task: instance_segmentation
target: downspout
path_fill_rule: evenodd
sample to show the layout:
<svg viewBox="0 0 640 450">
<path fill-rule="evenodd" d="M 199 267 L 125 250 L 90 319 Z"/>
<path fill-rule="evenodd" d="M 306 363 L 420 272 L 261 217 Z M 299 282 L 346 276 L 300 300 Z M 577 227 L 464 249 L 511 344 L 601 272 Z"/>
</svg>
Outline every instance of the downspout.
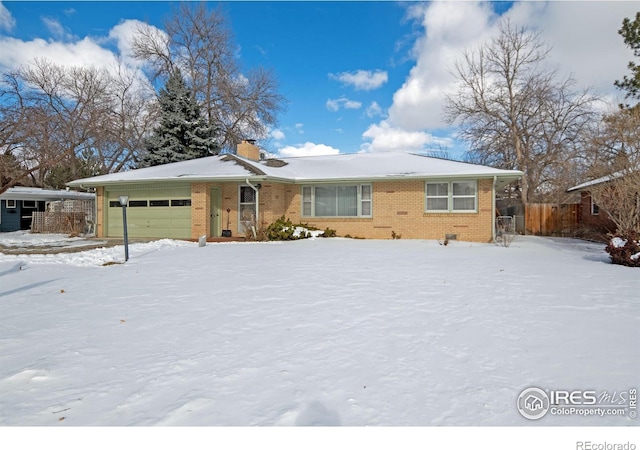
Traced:
<svg viewBox="0 0 640 450">
<path fill-rule="evenodd" d="M 491 226 L 492 232 L 492 240 L 495 245 L 496 243 L 496 225 L 495 227 L 496 221 L 496 191 L 497 177 L 495 174 L 493 178 L 492 191 L 492 216 L 491 220 L 492 220 Z"/>
<path fill-rule="evenodd" d="M 246 184 L 254 190 L 256 196 L 255 211 L 255 215 L 256 225 L 259 217 L 259 189 L 250 182 L 249 179 L 245 179 Z M 254 238 L 258 236 L 257 235 L 255 225 L 252 225 L 252 231 Z"/>
</svg>

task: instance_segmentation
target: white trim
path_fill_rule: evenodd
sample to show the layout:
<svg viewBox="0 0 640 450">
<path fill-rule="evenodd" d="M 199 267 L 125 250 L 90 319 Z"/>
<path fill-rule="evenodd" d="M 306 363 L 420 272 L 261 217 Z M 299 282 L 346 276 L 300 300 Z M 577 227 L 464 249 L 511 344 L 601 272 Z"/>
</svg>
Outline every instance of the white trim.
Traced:
<svg viewBox="0 0 640 450">
<path fill-rule="evenodd" d="M 238 186 L 238 233 L 241 235 L 246 232 L 245 226 L 242 219 L 242 205 L 253 205 L 253 209 L 254 213 L 253 216 L 254 225 L 257 226 L 258 224 L 258 189 L 250 184 L 242 184 Z M 242 188 L 246 188 L 250 189 L 254 194 L 254 202 L 242 202 Z"/>
<path fill-rule="evenodd" d="M 6 202 L 6 208 L 9 209 L 15 209 L 17 206 L 17 200 L 13 199 L 8 199 L 4 201 Z M 12 206 L 9 205 L 9 202 L 12 202 Z"/>
</svg>

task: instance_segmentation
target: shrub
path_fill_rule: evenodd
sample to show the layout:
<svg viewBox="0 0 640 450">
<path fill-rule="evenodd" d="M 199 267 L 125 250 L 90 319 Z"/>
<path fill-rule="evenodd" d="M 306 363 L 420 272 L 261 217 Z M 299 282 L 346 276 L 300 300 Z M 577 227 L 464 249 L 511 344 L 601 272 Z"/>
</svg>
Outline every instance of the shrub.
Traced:
<svg viewBox="0 0 640 450">
<path fill-rule="evenodd" d="M 336 230 L 331 229 L 327 227 L 324 231 L 322 235 L 319 236 L 323 237 L 336 237 Z"/>
<path fill-rule="evenodd" d="M 318 229 L 305 224 L 295 224 L 289 219 L 285 219 L 285 215 L 281 217 L 266 227 L 263 226 L 256 230 L 256 236 L 254 237 L 252 232 L 247 232 L 246 236 L 247 240 L 268 241 L 283 241 L 303 239 L 311 237 L 309 230 L 316 230 Z"/>
<path fill-rule="evenodd" d="M 621 233 L 611 239 L 605 249 L 610 256 L 612 263 L 632 267 L 640 267 L 640 245 L 638 233 L 631 231 L 629 232 Z"/>
</svg>

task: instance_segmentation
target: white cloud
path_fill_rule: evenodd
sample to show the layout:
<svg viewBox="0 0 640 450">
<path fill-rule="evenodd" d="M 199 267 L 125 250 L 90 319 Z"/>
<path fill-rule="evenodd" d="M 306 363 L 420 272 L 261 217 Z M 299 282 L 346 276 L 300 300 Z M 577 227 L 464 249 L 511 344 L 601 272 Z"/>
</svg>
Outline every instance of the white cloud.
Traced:
<svg viewBox="0 0 640 450">
<path fill-rule="evenodd" d="M 62 38 L 67 39 L 67 34 L 62 24 L 58 20 L 48 17 L 44 17 L 41 19 L 44 25 L 49 31 L 52 35 L 58 38 Z"/>
<path fill-rule="evenodd" d="M 146 28 L 147 32 L 154 36 L 157 40 L 162 41 L 167 39 L 167 35 L 164 31 L 138 20 L 133 19 L 131 20 L 124 20 L 110 30 L 107 39 L 115 42 L 120 56 L 128 66 L 138 67 L 142 64 L 134 58 L 132 48 L 134 38 L 139 29 Z"/>
<path fill-rule="evenodd" d="M 371 141 L 362 147 L 373 152 L 382 149 L 416 149 L 434 139 L 437 145 L 441 145 L 428 131 L 445 128 L 443 108 L 447 94 L 456 92 L 456 81 L 452 73 L 454 63 L 462 57 L 464 51 L 472 51 L 495 35 L 500 17 L 493 11 L 489 2 L 434 2 L 409 4 L 406 15 L 422 27 L 422 34 L 415 42 L 411 53 L 416 62 L 399 90 L 394 93 L 393 102 L 384 121 L 370 127 L 362 137 Z M 574 75 L 577 89 L 591 87 L 606 98 L 621 101 L 623 94 L 614 88 L 613 82 L 628 73 L 627 63 L 635 58 L 617 32 L 625 17 L 634 17 L 638 5 L 632 2 L 534 2 L 524 1 L 513 5 L 505 14 L 514 24 L 529 27 L 541 32 L 541 39 L 553 46 L 547 62 L 563 76 Z"/>
<path fill-rule="evenodd" d="M 591 87 L 602 95 L 616 95 L 622 98 L 624 94 L 614 88 L 613 82 L 629 73 L 627 66 L 628 62 L 635 59 L 632 50 L 626 47 L 618 31 L 625 17 L 634 18 L 638 8 L 637 2 L 554 2 L 539 4 L 535 2 L 524 2 L 515 5 L 508 13 L 514 23 L 534 27 L 541 32 L 541 38 L 552 46 L 548 61 L 554 67 L 564 76 L 572 74 L 580 87 Z"/>
<path fill-rule="evenodd" d="M 339 81 L 345 85 L 353 86 L 357 90 L 371 90 L 379 88 L 388 81 L 388 75 L 386 71 L 376 70 L 375 72 L 364 70 L 359 70 L 354 72 L 344 72 L 337 74 L 329 74 L 329 78 Z"/>
<path fill-rule="evenodd" d="M 421 3 L 408 9 L 408 13 L 411 18 L 419 20 L 426 32 L 415 43 L 412 51 L 416 61 L 403 85 L 393 96 L 393 103 L 389 110 L 389 122 L 395 126 L 415 131 L 427 128 L 441 128 L 444 124 L 442 118 L 442 110 L 446 94 L 455 90 L 455 80 L 451 73 L 452 63 L 469 47 L 481 42 L 490 32 L 491 24 L 495 17 L 488 4 L 468 2 L 438 2 L 425 5 Z"/>
<path fill-rule="evenodd" d="M 32 63 L 35 58 L 46 58 L 62 66 L 88 66 L 92 65 L 99 68 L 113 68 L 117 57 L 110 51 L 100 46 L 89 37 L 78 41 L 69 43 L 55 42 L 48 42 L 40 38 L 29 41 L 23 41 L 8 37 L 0 37 L 0 46 L 4 50 L 0 54 L 0 66 L 13 69 Z"/>
<path fill-rule="evenodd" d="M 7 8 L 0 2 L 0 30 L 12 31 L 16 24 L 15 20 Z"/>
<path fill-rule="evenodd" d="M 37 58 L 44 58 L 62 66 L 92 66 L 99 69 L 105 69 L 113 73 L 117 72 L 120 62 L 126 68 L 135 72 L 138 80 L 147 80 L 141 70 L 141 63 L 133 58 L 131 46 L 133 35 L 138 26 L 144 23 L 135 20 L 124 21 L 112 28 L 107 36 L 99 37 L 87 37 L 79 39 L 67 33 L 60 23 L 55 20 L 44 18 L 43 22 L 56 37 L 63 40 L 53 41 L 37 38 L 27 41 L 5 36 L 0 36 L 0 67 L 11 70 L 30 65 Z M 118 49 L 116 53 L 105 45 L 115 43 Z M 143 81 L 144 88 L 150 87 L 147 82 Z M 160 36 L 162 31 L 155 29 Z"/>
<path fill-rule="evenodd" d="M 283 157 L 293 157 L 310 156 L 331 155 L 340 154 L 339 150 L 327 145 L 308 142 L 305 143 L 297 146 L 290 146 L 284 147 L 279 150 L 279 154 Z"/>
<path fill-rule="evenodd" d="M 270 134 L 272 138 L 278 141 L 281 140 L 285 139 L 285 137 L 286 137 L 284 132 L 278 129 L 273 129 Z"/>
<path fill-rule="evenodd" d="M 440 138 L 424 131 L 408 131 L 402 128 L 394 127 L 387 121 L 381 121 L 380 123 L 371 125 L 362 135 L 363 138 L 372 141 L 362 145 L 361 150 L 369 152 L 388 151 L 421 152 L 432 150 L 437 150 L 450 147 L 452 144 L 452 140 L 448 138 Z"/>
<path fill-rule="evenodd" d="M 302 123 L 296 123 L 294 126 L 296 130 L 297 130 L 299 134 L 304 134 L 304 128 L 303 130 L 304 124 Z"/>
<path fill-rule="evenodd" d="M 382 109 L 377 102 L 373 101 L 367 108 L 365 112 L 368 117 L 373 118 L 373 117 L 382 115 Z"/>
<path fill-rule="evenodd" d="M 359 109 L 362 105 L 361 103 L 356 101 L 350 100 L 344 97 L 337 99 L 331 99 L 327 100 L 326 105 L 327 109 L 335 112 L 342 108 L 347 109 Z"/>
</svg>

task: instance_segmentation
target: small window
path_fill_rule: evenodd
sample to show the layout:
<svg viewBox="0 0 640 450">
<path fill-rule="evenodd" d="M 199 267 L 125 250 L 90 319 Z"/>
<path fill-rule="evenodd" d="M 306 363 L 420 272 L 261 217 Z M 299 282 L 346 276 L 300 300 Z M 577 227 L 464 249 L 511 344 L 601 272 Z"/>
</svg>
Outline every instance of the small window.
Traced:
<svg viewBox="0 0 640 450">
<path fill-rule="evenodd" d="M 23 200 L 22 203 L 23 208 L 35 209 L 37 207 L 36 202 L 37 201 L 31 200 Z"/>
<path fill-rule="evenodd" d="M 427 188 L 426 211 L 449 211 L 448 201 L 449 197 L 448 183 L 427 183 Z"/>
<path fill-rule="evenodd" d="M 361 185 L 361 216 L 372 216 L 372 189 L 371 185 Z"/>
<path fill-rule="evenodd" d="M 169 207 L 170 205 L 170 201 L 168 200 L 150 200 L 149 202 L 149 206 L 152 207 Z"/>
<path fill-rule="evenodd" d="M 109 207 L 114 208 L 120 208 L 121 206 L 119 201 L 109 201 Z"/>
<path fill-rule="evenodd" d="M 477 212 L 477 181 L 455 181 L 453 182 L 430 182 L 426 184 L 426 199 L 425 210 L 428 212 Z"/>
<path fill-rule="evenodd" d="M 306 216 L 311 216 L 312 214 L 312 187 L 310 186 L 307 186 L 303 187 L 303 215 Z"/>
<path fill-rule="evenodd" d="M 597 216 L 598 214 L 599 216 L 599 207 L 593 200 L 593 198 L 591 198 L 591 215 Z"/>
<path fill-rule="evenodd" d="M 476 182 L 470 181 L 463 182 L 452 182 L 452 189 L 453 211 L 476 211 Z"/>
<path fill-rule="evenodd" d="M 128 206 L 131 207 L 147 207 L 148 205 L 148 204 L 147 200 L 130 200 Z"/>
<path fill-rule="evenodd" d="M 191 206 L 191 199 L 174 199 L 176 200 L 171 200 L 171 206 L 174 207 L 186 207 Z"/>
<path fill-rule="evenodd" d="M 15 209 L 16 207 L 16 200 L 6 200 L 6 208 L 9 209 Z"/>
</svg>

